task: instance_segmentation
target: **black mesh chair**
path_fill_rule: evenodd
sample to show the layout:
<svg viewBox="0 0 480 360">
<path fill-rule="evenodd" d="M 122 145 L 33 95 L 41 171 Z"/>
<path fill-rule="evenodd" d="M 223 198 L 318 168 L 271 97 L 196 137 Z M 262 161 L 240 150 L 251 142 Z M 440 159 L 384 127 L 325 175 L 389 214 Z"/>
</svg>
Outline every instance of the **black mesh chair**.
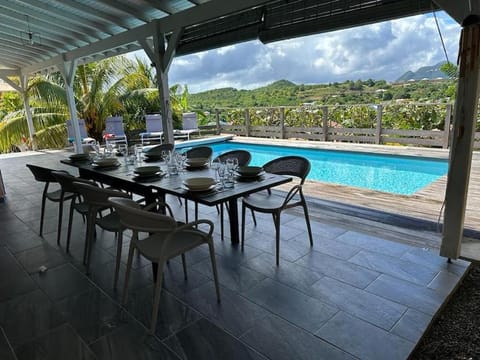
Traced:
<svg viewBox="0 0 480 360">
<path fill-rule="evenodd" d="M 213 152 L 211 148 L 207 146 L 198 146 L 200 147 L 195 147 L 190 149 L 185 152 L 187 159 L 200 158 L 210 159 L 212 156 Z"/>
<path fill-rule="evenodd" d="M 251 160 L 251 155 L 249 151 L 243 150 L 232 150 L 219 155 L 212 161 L 219 161 L 223 163 L 230 159 L 237 159 L 239 166 L 248 166 Z M 221 230 L 221 239 L 224 240 L 224 205 L 229 206 L 226 203 L 222 203 L 219 209 L 217 206 L 217 211 L 219 210 L 220 214 Z M 253 211 L 252 214 L 253 217 Z"/>
<path fill-rule="evenodd" d="M 43 229 L 44 217 L 46 201 L 47 199 L 51 201 L 59 204 L 58 217 L 58 223 L 57 244 L 60 244 L 61 230 L 62 219 L 63 211 L 63 205 L 64 201 L 72 199 L 77 195 L 71 192 L 66 192 L 62 190 L 62 188 L 53 191 L 49 191 L 50 183 L 57 183 L 57 179 L 51 174 L 55 170 L 31 164 L 26 164 L 32 173 L 36 181 L 45 183 L 44 188 L 42 195 L 41 213 L 40 224 L 40 228 L 39 235 L 42 236 L 43 234 Z"/>
<path fill-rule="evenodd" d="M 299 206 L 303 207 L 306 224 L 310 241 L 310 246 L 313 246 L 313 241 L 307 206 L 305 198 L 303 194 L 302 188 L 311 166 L 309 160 L 303 157 L 297 156 L 286 156 L 268 162 L 263 167 L 266 172 L 281 175 L 291 176 L 300 179 L 299 183 L 290 188 L 286 195 L 274 194 L 272 192 L 252 194 L 242 199 L 242 231 L 241 246 L 243 251 L 245 236 L 245 216 L 246 208 L 263 213 L 268 213 L 272 214 L 275 226 L 276 234 L 276 265 L 279 266 L 280 238 L 280 216 L 282 211 L 294 207 Z"/>
</svg>

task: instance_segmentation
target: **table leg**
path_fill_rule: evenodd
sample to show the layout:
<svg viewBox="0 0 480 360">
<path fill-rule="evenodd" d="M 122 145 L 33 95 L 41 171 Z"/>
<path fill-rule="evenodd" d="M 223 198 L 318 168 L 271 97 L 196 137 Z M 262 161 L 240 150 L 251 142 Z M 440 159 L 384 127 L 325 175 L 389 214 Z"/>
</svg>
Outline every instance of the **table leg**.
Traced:
<svg viewBox="0 0 480 360">
<path fill-rule="evenodd" d="M 232 198 L 229 202 L 228 212 L 229 212 L 230 234 L 232 244 L 238 244 L 239 242 L 239 234 L 238 215 L 237 200 Z"/>
</svg>

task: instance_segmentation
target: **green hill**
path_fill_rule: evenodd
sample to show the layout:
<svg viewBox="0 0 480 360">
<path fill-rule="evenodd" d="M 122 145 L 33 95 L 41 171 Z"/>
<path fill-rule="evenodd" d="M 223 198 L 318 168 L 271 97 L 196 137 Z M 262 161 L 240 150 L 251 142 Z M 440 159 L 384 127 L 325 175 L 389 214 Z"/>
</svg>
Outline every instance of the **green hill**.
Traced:
<svg viewBox="0 0 480 360">
<path fill-rule="evenodd" d="M 447 102 L 452 94 L 452 80 L 415 81 L 404 83 L 396 83 L 390 84 L 383 80 L 369 79 L 365 81 L 359 80 L 355 81 L 349 80 L 342 83 L 318 84 L 313 85 L 297 84 L 287 80 L 280 80 L 263 87 L 251 90 L 239 90 L 232 88 L 225 88 L 206 91 L 189 95 L 189 103 L 191 108 L 196 109 L 212 110 L 215 108 L 236 107 L 290 106 L 297 106 L 306 103 L 314 103 L 320 105 L 379 103 L 399 99 L 406 99 L 421 102 Z"/>
</svg>

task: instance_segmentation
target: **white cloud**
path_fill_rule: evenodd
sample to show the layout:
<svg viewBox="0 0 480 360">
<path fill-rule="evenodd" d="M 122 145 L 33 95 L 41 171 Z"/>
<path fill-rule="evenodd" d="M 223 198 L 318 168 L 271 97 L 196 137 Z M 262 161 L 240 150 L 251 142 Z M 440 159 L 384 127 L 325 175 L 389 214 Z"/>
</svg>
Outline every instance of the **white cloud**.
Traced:
<svg viewBox="0 0 480 360">
<path fill-rule="evenodd" d="M 169 78 L 171 83 L 187 84 L 191 92 L 196 92 L 219 87 L 254 88 L 283 78 L 298 83 L 321 83 L 372 78 L 393 81 L 408 70 L 415 70 L 422 66 L 432 65 L 446 59 L 444 54 L 433 16 L 428 14 L 339 31 L 283 41 L 264 45 L 258 41 L 252 41 L 174 59 L 170 71 Z M 460 27 L 444 13 L 438 13 L 438 19 L 450 61 L 456 60 Z"/>
</svg>

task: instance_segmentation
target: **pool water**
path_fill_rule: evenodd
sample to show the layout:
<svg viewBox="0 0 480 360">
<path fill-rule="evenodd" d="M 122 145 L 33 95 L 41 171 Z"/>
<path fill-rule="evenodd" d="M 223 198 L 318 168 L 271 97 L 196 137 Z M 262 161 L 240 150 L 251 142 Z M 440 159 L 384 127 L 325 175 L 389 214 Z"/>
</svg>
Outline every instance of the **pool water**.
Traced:
<svg viewBox="0 0 480 360">
<path fill-rule="evenodd" d="M 329 183 L 350 186 L 403 195 L 411 195 L 445 175 L 448 170 L 448 160 L 415 157 L 375 154 L 370 154 L 355 152 L 331 150 L 311 149 L 295 147 L 261 145 L 233 142 L 226 142 L 208 144 L 213 150 L 215 156 L 227 151 L 237 149 L 243 149 L 249 151 L 252 155 L 251 165 L 260 166 L 275 158 L 290 155 L 298 155 L 308 158 L 312 164 L 308 179 Z"/>
</svg>

